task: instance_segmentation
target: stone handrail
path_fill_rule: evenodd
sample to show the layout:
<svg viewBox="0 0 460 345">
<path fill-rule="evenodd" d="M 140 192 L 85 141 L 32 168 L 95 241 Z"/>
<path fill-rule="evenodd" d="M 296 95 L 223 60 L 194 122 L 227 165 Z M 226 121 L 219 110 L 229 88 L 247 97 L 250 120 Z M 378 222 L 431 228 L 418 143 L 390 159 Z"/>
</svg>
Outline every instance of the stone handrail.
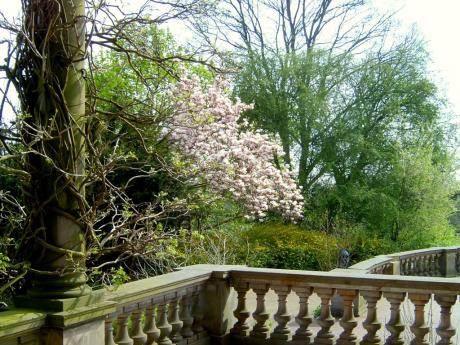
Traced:
<svg viewBox="0 0 460 345">
<path fill-rule="evenodd" d="M 117 303 L 115 311 L 105 318 L 105 345 L 126 344 L 152 344 L 156 342 L 161 345 L 165 345 L 174 343 L 201 344 L 206 341 L 207 335 L 202 325 L 203 315 L 201 311 L 200 298 L 204 286 L 211 276 L 211 271 L 189 269 L 181 272 L 175 272 L 122 285 L 116 290 L 106 294 L 106 298 Z M 116 333 L 114 336 L 113 327 L 114 323 L 116 327 Z M 131 319 L 131 327 L 128 326 Z"/>
<path fill-rule="evenodd" d="M 20 297 L 16 302 L 20 307 L 28 302 L 37 308 L 14 308 L 8 311 L 0 312 L 0 345 L 28 344 L 35 345 L 66 343 L 65 338 L 72 339 L 68 344 L 96 345 L 100 344 L 113 345 L 118 344 L 133 345 L 158 343 L 164 345 L 183 342 L 187 344 L 199 345 L 209 342 L 207 333 L 201 324 L 203 317 L 201 303 L 202 289 L 211 277 L 213 271 L 195 270 L 191 268 L 180 272 L 175 272 L 125 284 L 113 289 L 94 291 L 90 298 L 46 301 L 46 305 L 40 305 L 40 301 L 36 301 Z"/>
<path fill-rule="evenodd" d="M 456 331 L 451 324 L 451 308 L 455 303 L 460 292 L 460 280 L 445 278 L 416 277 L 364 274 L 350 270 L 327 272 L 280 270 L 269 269 L 244 268 L 229 271 L 230 284 L 237 293 L 237 305 L 234 311 L 235 321 L 229 332 L 232 344 L 258 344 L 262 343 L 285 344 L 358 344 L 366 345 L 383 343 L 382 322 L 386 320 L 386 344 L 428 344 L 425 338 L 430 329 L 426 324 L 426 315 L 425 310 L 433 298 L 440 307 L 439 322 L 436 329 L 439 339 L 438 344 L 449 344 Z M 353 302 L 359 293 L 367 302 L 367 311 L 366 318 L 360 326 L 353 315 Z M 314 293 L 321 299 L 319 315 L 315 322 L 319 328 L 315 333 L 310 327 L 314 320 L 308 309 L 309 299 Z M 338 320 L 331 317 L 330 302 L 334 296 L 340 296 L 343 302 L 343 316 Z M 273 291 L 278 297 L 276 314 L 272 315 L 268 313 L 265 299 L 269 290 Z M 384 298 L 390 305 L 384 320 L 377 317 L 378 311 L 377 303 Z M 415 307 L 406 323 L 402 315 L 403 304 L 406 300 L 410 301 Z M 256 309 L 248 310 L 246 300 L 250 289 L 256 294 Z M 294 313 L 287 308 L 288 299 L 293 298 L 292 292 L 297 295 L 298 305 Z M 336 323 L 342 330 L 337 334 L 331 331 Z M 355 331 L 358 325 L 362 330 L 360 337 Z M 296 320 L 293 326 L 292 319 Z"/>
<path fill-rule="evenodd" d="M 395 261 L 407 260 L 413 257 L 400 252 L 397 256 L 379 257 L 365 265 L 327 272 L 267 269 L 238 266 L 198 265 L 187 267 L 179 271 L 152 278 L 125 284 L 113 291 L 109 291 L 83 306 L 65 307 L 63 311 L 34 312 L 30 310 L 14 310 L 0 314 L 0 345 L 35 344 L 126 345 L 160 345 L 255 344 L 316 344 L 361 345 L 380 344 L 385 340 L 387 344 L 427 344 L 426 337 L 431 328 L 426 325 L 426 308 L 434 300 L 441 310 L 434 312 L 439 320 L 435 325 L 439 340 L 438 344 L 450 344 L 455 332 L 451 322 L 451 309 L 460 293 L 460 279 L 453 278 L 370 274 L 366 271 Z M 366 318 L 358 322 L 352 313 L 353 302 L 359 294 L 366 302 Z M 331 300 L 338 297 L 342 300 L 343 315 L 336 320 L 331 315 Z M 409 308 L 410 317 L 406 321 L 402 316 L 403 304 L 411 301 L 415 309 Z M 319 300 L 318 315 L 314 319 L 309 308 L 314 300 Z M 380 305 L 383 301 L 390 304 L 385 310 Z M 273 298 L 268 307 L 266 299 L 270 294 Z M 425 255 L 433 255 L 437 250 L 425 251 Z M 447 251 L 456 257 L 457 250 Z"/>
<path fill-rule="evenodd" d="M 27 344 L 35 344 L 34 342 L 38 343 L 40 329 L 46 325 L 46 313 L 29 309 L 18 308 L 7 311 L 0 312 L 0 344 L 4 345 Z"/>
<path fill-rule="evenodd" d="M 460 275 L 460 247 L 456 246 L 452 247 L 435 247 L 426 249 L 416 250 L 377 256 L 351 266 L 350 269 L 361 271 L 364 273 L 383 274 L 390 274 L 412 276 L 429 276 L 433 277 L 437 276 L 452 277 Z"/>
</svg>

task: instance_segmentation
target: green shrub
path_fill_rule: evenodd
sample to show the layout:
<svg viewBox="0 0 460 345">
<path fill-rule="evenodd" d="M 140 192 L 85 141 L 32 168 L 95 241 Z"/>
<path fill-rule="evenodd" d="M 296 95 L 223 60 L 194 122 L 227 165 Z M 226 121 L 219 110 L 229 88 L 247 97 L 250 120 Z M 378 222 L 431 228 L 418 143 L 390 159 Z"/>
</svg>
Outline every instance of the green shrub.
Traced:
<svg viewBox="0 0 460 345">
<path fill-rule="evenodd" d="M 182 232 L 181 237 L 181 249 L 184 253 L 184 265 L 203 264 L 215 264 L 219 265 L 232 264 L 244 264 L 247 250 L 247 245 L 241 235 L 242 230 L 245 226 L 242 222 L 239 229 L 235 229 L 230 225 L 237 226 L 238 222 L 227 224 L 226 228 L 217 228 L 213 230 L 202 231 Z"/>
<path fill-rule="evenodd" d="M 387 254 L 400 251 L 397 243 L 387 238 L 378 237 L 378 235 L 369 230 L 367 230 L 360 226 L 355 226 L 353 227 L 349 227 L 341 230 L 339 235 L 342 246 L 350 253 L 351 265 L 378 255 Z"/>
<path fill-rule="evenodd" d="M 326 234 L 322 232 L 306 230 L 296 225 L 290 224 L 288 225 L 276 222 L 269 222 L 253 226 L 242 235 L 247 241 L 249 249 L 249 254 L 247 260 L 248 266 L 288 269 L 309 270 L 329 270 L 336 267 L 339 246 L 335 237 Z"/>
</svg>

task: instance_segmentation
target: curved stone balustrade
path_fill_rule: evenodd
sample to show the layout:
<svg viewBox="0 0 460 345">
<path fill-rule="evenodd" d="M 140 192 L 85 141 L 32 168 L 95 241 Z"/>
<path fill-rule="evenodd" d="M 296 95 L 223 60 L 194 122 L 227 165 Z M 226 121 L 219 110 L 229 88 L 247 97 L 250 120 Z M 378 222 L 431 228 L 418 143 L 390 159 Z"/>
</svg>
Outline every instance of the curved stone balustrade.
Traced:
<svg viewBox="0 0 460 345">
<path fill-rule="evenodd" d="M 381 255 L 356 264 L 350 267 L 350 269 L 361 271 L 364 273 L 381 274 L 396 274 L 408 276 L 446 277 L 460 276 L 460 247 L 454 247 L 439 247 L 395 253 L 387 255 Z"/>
</svg>

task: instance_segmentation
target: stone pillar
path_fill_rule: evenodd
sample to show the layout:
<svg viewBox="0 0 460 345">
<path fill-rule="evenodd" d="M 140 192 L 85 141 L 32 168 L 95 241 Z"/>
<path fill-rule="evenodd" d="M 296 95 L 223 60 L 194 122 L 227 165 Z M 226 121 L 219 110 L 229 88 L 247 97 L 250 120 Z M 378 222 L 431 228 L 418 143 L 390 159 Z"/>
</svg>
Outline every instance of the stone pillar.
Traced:
<svg viewBox="0 0 460 345">
<path fill-rule="evenodd" d="M 216 271 L 206 285 L 203 291 L 203 300 L 207 302 L 202 306 L 205 317 L 203 320 L 203 324 L 207 330 L 209 335 L 212 339 L 213 343 L 218 344 L 229 344 L 229 332 L 236 320 L 236 318 L 232 315 L 235 308 L 236 294 L 231 288 L 226 271 Z"/>
<path fill-rule="evenodd" d="M 87 285 L 86 267 L 85 226 L 80 217 L 86 212 L 83 200 L 85 192 L 85 142 L 83 134 L 85 126 L 85 89 L 84 68 L 86 44 L 85 39 L 85 0 L 42 1 L 30 1 L 25 8 L 24 34 L 29 38 L 23 41 L 28 42 L 23 49 L 26 53 L 31 50 L 30 45 L 49 47 L 50 52 L 42 55 L 28 54 L 31 64 L 41 65 L 48 72 L 38 78 L 25 77 L 23 88 L 26 96 L 22 97 L 24 111 L 30 115 L 22 135 L 26 145 L 30 146 L 26 158 L 30 181 L 28 195 L 32 210 L 30 216 L 29 225 L 33 233 L 34 248 L 29 248 L 32 266 L 30 271 L 34 287 L 28 291 L 30 297 L 43 299 L 72 298 L 90 294 L 91 290 Z M 46 15 L 37 9 L 46 5 Z M 44 133 L 44 139 L 32 133 Z M 40 87 L 41 83 L 49 87 Z"/>
<path fill-rule="evenodd" d="M 400 262 L 399 257 L 394 257 L 392 261 L 391 262 L 391 272 L 388 272 L 388 274 L 395 275 L 400 275 Z"/>
<path fill-rule="evenodd" d="M 456 258 L 457 254 L 456 250 L 449 250 L 447 249 L 443 251 L 442 262 L 442 270 L 441 272 L 443 276 L 448 277 L 453 277 L 457 276 L 456 263 Z"/>
</svg>

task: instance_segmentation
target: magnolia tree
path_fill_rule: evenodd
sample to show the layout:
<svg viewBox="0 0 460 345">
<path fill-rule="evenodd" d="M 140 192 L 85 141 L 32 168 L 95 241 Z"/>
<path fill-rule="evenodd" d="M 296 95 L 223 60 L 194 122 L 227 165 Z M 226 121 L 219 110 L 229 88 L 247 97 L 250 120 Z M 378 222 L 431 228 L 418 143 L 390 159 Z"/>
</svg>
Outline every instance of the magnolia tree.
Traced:
<svg viewBox="0 0 460 345">
<path fill-rule="evenodd" d="M 263 219 L 270 212 L 280 213 L 286 220 L 295 221 L 302 217 L 303 207 L 303 198 L 301 192 L 294 179 L 294 175 L 288 165 L 276 164 L 284 154 L 281 146 L 269 136 L 258 131 L 246 131 L 237 123 L 241 113 L 252 106 L 238 102 L 233 103 L 225 92 L 228 82 L 219 78 L 209 89 L 203 90 L 197 77 L 184 76 L 174 87 L 173 94 L 176 105 L 176 114 L 172 117 L 171 139 L 195 171 L 201 176 L 212 191 L 221 195 L 230 195 L 247 209 L 247 219 Z"/>
</svg>

